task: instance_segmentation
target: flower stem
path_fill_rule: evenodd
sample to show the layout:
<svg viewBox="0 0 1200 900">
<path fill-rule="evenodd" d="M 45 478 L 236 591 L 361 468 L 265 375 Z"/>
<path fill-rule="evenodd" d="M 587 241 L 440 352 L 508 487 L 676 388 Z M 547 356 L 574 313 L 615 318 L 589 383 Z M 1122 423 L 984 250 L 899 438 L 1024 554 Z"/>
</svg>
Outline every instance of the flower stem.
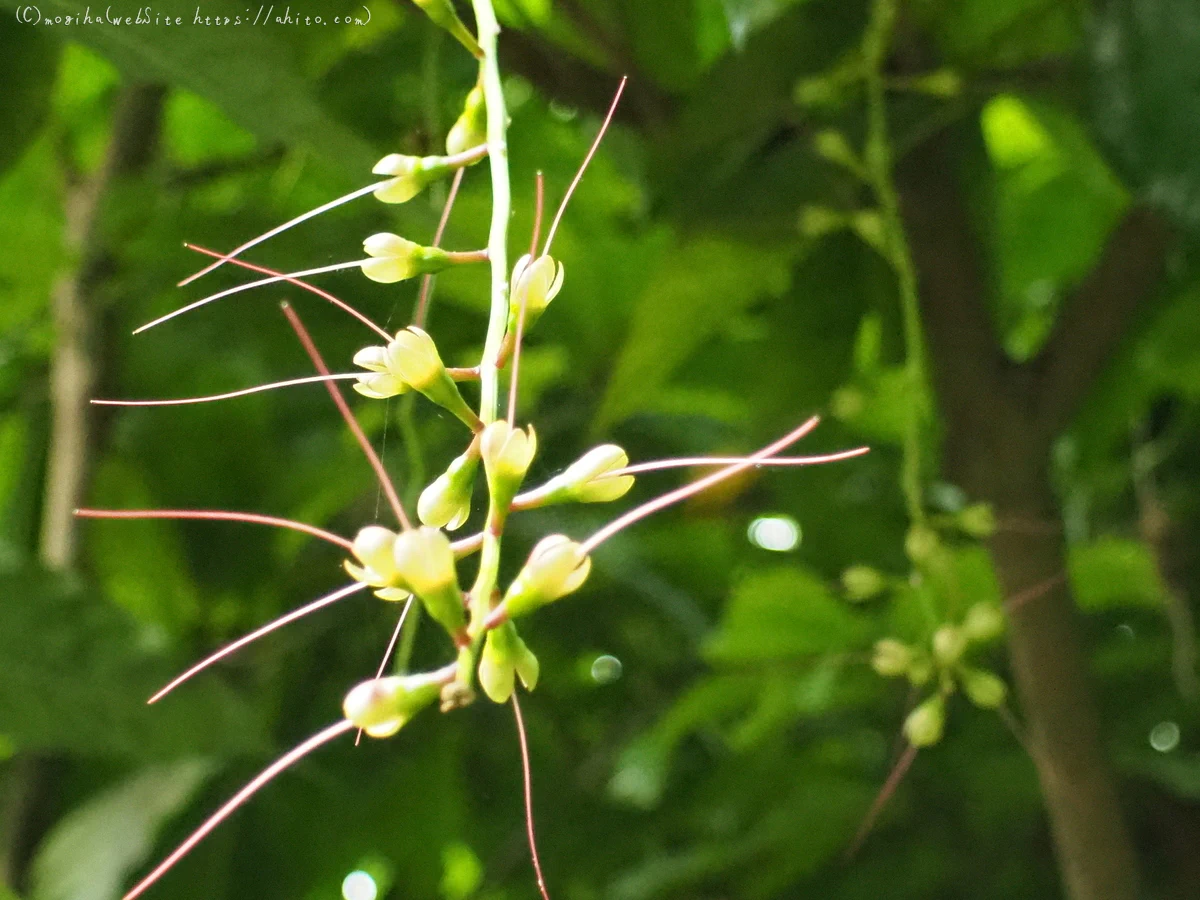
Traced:
<svg viewBox="0 0 1200 900">
<path fill-rule="evenodd" d="M 487 144 L 492 186 L 492 212 L 488 244 L 488 251 L 491 269 L 491 306 L 481 368 L 481 394 L 480 417 L 486 425 L 496 419 L 499 375 L 496 364 L 504 337 L 508 311 L 508 283 L 507 229 L 511 211 L 511 192 L 506 140 L 507 116 L 497 56 L 497 42 L 499 27 L 491 0 L 473 0 L 479 43 L 482 50 L 481 74 L 487 117 Z"/>
</svg>

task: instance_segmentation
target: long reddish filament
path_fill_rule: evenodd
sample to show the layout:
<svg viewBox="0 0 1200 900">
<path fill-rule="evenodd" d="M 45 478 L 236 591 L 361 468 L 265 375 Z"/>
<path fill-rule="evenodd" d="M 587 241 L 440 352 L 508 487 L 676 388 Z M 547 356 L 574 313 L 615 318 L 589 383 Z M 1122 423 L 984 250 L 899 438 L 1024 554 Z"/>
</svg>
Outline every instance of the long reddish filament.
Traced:
<svg viewBox="0 0 1200 900">
<path fill-rule="evenodd" d="M 702 491 L 754 465 L 760 460 L 770 457 L 811 432 L 819 422 L 819 416 L 813 416 L 799 427 L 761 450 L 739 462 L 641 505 L 614 520 L 580 544 L 580 554 L 587 554 L 604 541 L 626 527 L 673 504 Z"/>
<path fill-rule="evenodd" d="M 394 511 L 397 518 L 405 530 L 411 529 L 411 523 L 402 505 L 397 492 L 379 457 L 354 416 L 336 384 L 327 380 L 325 384 L 340 413 L 361 447 Z M 285 301 L 281 307 L 302 345 L 320 374 L 328 376 L 330 372 L 311 337 L 294 309 Z"/>
<path fill-rule="evenodd" d="M 196 675 L 245 646 L 266 635 L 311 613 L 330 605 L 368 587 L 363 583 L 354 583 L 322 597 L 284 615 L 279 617 L 223 647 L 194 665 L 178 676 L 148 699 L 147 704 L 153 704 Z"/>
<path fill-rule="evenodd" d="M 518 313 L 512 355 L 512 369 L 510 378 L 507 421 L 511 428 L 515 425 L 520 355 L 522 347 L 527 309 L 527 294 L 523 293 Z M 537 171 L 535 181 L 535 215 L 532 229 L 530 263 L 533 262 L 540 234 L 544 197 L 544 178 L 542 172 Z"/>
<path fill-rule="evenodd" d="M 346 302 L 326 291 L 297 278 L 290 277 L 274 269 L 240 260 L 225 257 L 218 252 L 189 243 L 184 243 L 185 248 L 210 256 L 216 257 L 230 262 L 239 267 L 264 274 L 283 277 L 287 282 L 326 300 L 354 317 L 381 336 L 384 340 L 391 341 L 391 335 L 362 313 Z"/>
<path fill-rule="evenodd" d="M 91 399 L 91 404 L 103 406 L 134 407 L 175 406 L 220 401 L 291 386 L 340 380 L 352 380 L 360 378 L 361 374 L 345 373 L 316 376 L 310 376 L 271 383 L 214 395 L 184 398 L 147 400 Z"/>
<path fill-rule="evenodd" d="M 342 720 L 317 733 L 273 762 L 239 791 L 200 826 L 153 870 L 124 895 L 123 900 L 132 900 L 142 894 L 158 880 L 239 807 L 260 789 L 282 772 L 316 749 L 353 729 L 353 724 L 347 720 Z"/>
<path fill-rule="evenodd" d="M 524 788 L 524 798 L 527 836 L 538 887 L 543 900 L 550 900 L 541 866 L 537 848 L 532 800 L 531 769 L 526 732 L 516 689 L 511 696 L 520 747 Z"/>
<path fill-rule="evenodd" d="M 243 252 L 305 221 L 369 193 L 385 185 L 393 179 L 388 178 L 359 189 L 300 215 L 248 241 L 226 254 L 214 254 L 220 258 L 211 264 L 179 282 L 177 286 L 182 287 L 214 270 Z"/>
<path fill-rule="evenodd" d="M 157 326 L 184 314 L 228 296 L 269 284 L 284 281 L 290 281 L 302 277 L 360 267 L 364 263 L 371 260 L 367 258 L 324 266 L 275 276 L 236 286 L 200 299 L 140 326 L 134 330 L 132 334 L 138 334 Z"/>
<path fill-rule="evenodd" d="M 634 464 L 602 474 L 593 480 L 599 481 L 608 478 L 683 467 L 695 467 L 719 465 L 733 465 L 749 461 L 751 457 L 692 457 L 658 460 Z M 822 455 L 796 457 L 775 457 L 752 460 L 753 467 L 766 466 L 786 467 L 791 466 L 808 466 L 838 461 L 863 455 L 869 452 L 870 448 L 864 446 Z"/>
<path fill-rule="evenodd" d="M 185 520 L 230 521 L 245 523 L 270 525 L 289 529 L 315 536 L 338 546 L 353 553 L 353 546 L 350 540 L 317 527 L 298 521 L 252 513 L 217 510 L 125 510 L 75 509 L 74 515 L 85 518 L 110 519 L 162 519 Z"/>
<path fill-rule="evenodd" d="M 612 120 L 627 81 L 627 76 L 623 76 L 613 98 L 608 111 L 600 129 L 581 165 L 562 200 L 549 230 L 542 254 L 548 254 L 558 226 L 567 206 L 569 200 L 582 178 Z"/>
<path fill-rule="evenodd" d="M 432 246 L 436 248 L 440 246 L 454 204 L 466 169 L 460 168 L 455 172 L 433 240 Z M 436 274 L 430 273 L 423 276 L 413 322 L 418 327 L 424 330 L 434 282 L 436 278 Z"/>
</svg>

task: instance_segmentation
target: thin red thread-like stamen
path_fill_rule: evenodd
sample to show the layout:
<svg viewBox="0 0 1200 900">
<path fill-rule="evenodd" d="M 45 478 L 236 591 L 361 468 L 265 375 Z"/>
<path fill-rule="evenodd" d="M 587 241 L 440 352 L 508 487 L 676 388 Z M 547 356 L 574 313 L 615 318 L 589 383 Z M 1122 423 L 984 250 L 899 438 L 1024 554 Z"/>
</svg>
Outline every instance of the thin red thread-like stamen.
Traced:
<svg viewBox="0 0 1200 900">
<path fill-rule="evenodd" d="M 212 402 L 240 397 L 291 386 L 339 380 L 354 380 L 363 376 L 359 374 L 345 373 L 326 376 L 310 376 L 271 383 L 214 395 L 184 398 L 148 400 L 130 400 L 94 399 L 90 401 L 93 405 L 121 407 L 137 407 L 176 406 Z"/>
<path fill-rule="evenodd" d="M 746 462 L 750 457 L 694 457 L 690 458 L 667 459 L 634 464 L 599 475 L 593 480 L 598 481 L 603 479 L 682 467 L 695 467 L 715 465 L 730 465 Z M 869 448 L 865 446 L 829 454 L 800 457 L 778 457 L 759 459 L 753 462 L 753 467 L 766 466 L 806 466 L 838 461 L 863 455 L 869 452 Z"/>
<path fill-rule="evenodd" d="M 342 588 L 275 619 L 225 646 L 194 665 L 171 681 L 148 699 L 147 704 L 153 704 L 196 675 L 250 643 L 288 624 L 366 588 L 367 584 L 355 583 Z"/>
<path fill-rule="evenodd" d="M 432 246 L 436 248 L 440 246 L 457 194 L 465 173 L 465 169 L 459 168 L 454 175 L 440 219 L 434 235 Z M 424 329 L 433 286 L 436 276 L 432 273 L 423 276 L 413 323 L 418 327 Z"/>
<path fill-rule="evenodd" d="M 317 537 L 334 544 L 351 553 L 354 549 L 350 540 L 306 523 L 261 514 L 216 510 L 122 510 L 76 509 L 74 513 L 78 517 L 104 519 L 160 519 L 230 521 L 243 523 L 271 525 L 301 532 Z"/>
<path fill-rule="evenodd" d="M 375 675 L 375 680 L 379 680 L 382 676 L 385 669 L 398 641 L 405 622 L 415 598 L 411 596 L 406 601 Z M 359 727 L 355 739 L 355 746 L 359 745 L 364 730 Z"/>
<path fill-rule="evenodd" d="M 287 277 L 286 274 L 270 268 L 241 260 L 224 257 L 218 252 L 190 243 L 184 243 L 185 248 L 207 255 L 224 259 L 239 267 L 264 274 L 283 277 L 285 281 L 324 299 L 351 315 L 381 336 L 386 341 L 391 341 L 391 335 L 369 318 L 346 302 L 326 291 L 297 278 Z"/>
<path fill-rule="evenodd" d="M 353 724 L 347 720 L 342 720 L 314 735 L 276 760 L 240 790 L 211 816 L 154 869 L 125 894 L 122 900 L 133 900 L 148 889 L 250 797 L 279 774 L 316 749 L 353 729 Z"/>
<path fill-rule="evenodd" d="M 761 450 L 739 462 L 641 505 L 614 520 L 580 544 L 579 553 L 586 554 L 624 528 L 646 517 L 755 465 L 759 460 L 770 457 L 811 432 L 819 422 L 819 416 L 813 416 L 799 427 Z"/>
<path fill-rule="evenodd" d="M 305 276 L 332 272 L 359 267 L 364 263 L 372 260 L 369 258 L 334 264 L 275 276 L 236 286 L 200 299 L 138 327 L 132 333 L 136 335 L 184 314 L 228 296 L 273 283 L 288 281 Z"/>
<path fill-rule="evenodd" d="M 550 900 L 544 878 L 537 849 L 532 801 L 531 768 L 525 728 L 516 689 L 511 696 L 521 753 L 527 835 L 530 848 L 532 864 L 535 872 L 538 887 L 543 900 Z"/>
<path fill-rule="evenodd" d="M 337 386 L 332 381 L 325 381 L 326 386 L 340 413 L 361 447 L 376 475 L 399 521 L 405 530 L 411 529 L 412 525 L 402 505 L 396 490 L 379 457 L 357 421 Z M 281 304 L 281 308 L 317 370 L 323 375 L 330 375 L 329 370 L 311 337 L 294 309 L 286 301 Z"/>
<path fill-rule="evenodd" d="M 177 286 L 182 287 L 218 268 L 225 262 L 232 262 L 234 257 L 251 248 L 309 219 L 367 194 L 387 184 L 393 179 L 389 178 L 364 187 L 329 202 L 288 221 L 243 244 L 226 254 L 212 254 L 218 257 L 218 260 L 179 282 Z"/>
<path fill-rule="evenodd" d="M 627 81 L 627 76 L 623 76 L 617 89 L 606 116 L 598 133 L 561 202 L 548 234 L 543 254 L 548 254 L 558 226 L 567 206 L 569 200 L 582 178 L 612 120 Z"/>
<path fill-rule="evenodd" d="M 512 355 L 512 368 L 510 380 L 507 419 L 510 428 L 515 425 L 520 355 L 522 347 L 527 309 L 527 291 L 522 297 L 518 312 Z M 536 173 L 535 186 L 535 215 L 533 224 L 529 262 L 533 263 L 540 232 L 544 198 L 544 180 L 543 175 L 540 171 Z"/>
<path fill-rule="evenodd" d="M 918 748 L 910 743 L 889 774 L 882 788 L 874 800 L 845 855 L 847 860 L 854 857 L 873 828 L 875 823 L 886 804 L 896 790 L 917 756 Z"/>
<path fill-rule="evenodd" d="M 1011 615 L 1016 612 L 1026 604 L 1043 596 L 1059 584 L 1066 581 L 1066 572 L 1060 572 L 1019 592 L 1004 601 L 1004 608 L 1007 614 Z"/>
</svg>

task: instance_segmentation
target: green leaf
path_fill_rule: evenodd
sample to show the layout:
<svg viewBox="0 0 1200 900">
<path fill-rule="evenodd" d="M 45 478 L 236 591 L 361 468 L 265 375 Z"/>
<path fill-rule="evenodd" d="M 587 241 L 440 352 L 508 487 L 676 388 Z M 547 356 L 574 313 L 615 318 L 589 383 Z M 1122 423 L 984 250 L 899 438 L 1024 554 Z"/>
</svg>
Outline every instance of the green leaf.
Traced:
<svg viewBox="0 0 1200 900">
<path fill-rule="evenodd" d="M 781 567 L 757 572 L 747 577 L 735 588 L 720 625 L 707 644 L 704 655 L 714 663 L 741 663 L 771 661 L 831 652 L 846 651 L 862 646 L 869 633 L 867 623 L 847 609 L 818 576 L 808 570 L 794 567 Z"/>
<path fill-rule="evenodd" d="M 0 146 L 0 176 L 20 157 L 41 126 L 50 108 L 53 88 L 53 78 L 59 58 L 59 46 L 41 30 L 6 27 L 0 31 L 0 82 L 4 87 L 0 95 L 0 122 L 5 123 L 6 135 Z"/>
<path fill-rule="evenodd" d="M 184 754 L 229 754 L 261 749 L 267 744 L 261 723 L 244 702 L 213 678 L 187 687 L 159 705 L 147 706 L 145 700 L 174 673 L 125 613 L 74 583 L 39 571 L 0 573 L 0 659 L 4 659 L 4 676 L 0 681 L 0 718 L 6 735 L 21 749 L 68 751 L 143 759 L 179 757 Z"/>
<path fill-rule="evenodd" d="M 189 802 L 214 769 L 210 762 L 192 759 L 146 769 L 99 794 L 61 818 L 40 847 L 32 863 L 30 900 L 110 900 L 118 895 L 127 876 L 141 864 L 153 849 L 158 832 Z"/>
<path fill-rule="evenodd" d="M 617 361 L 598 415 L 597 428 L 603 428 L 653 404 L 655 393 L 704 342 L 729 325 L 732 317 L 763 296 L 777 296 L 787 289 L 792 251 L 764 248 L 711 237 L 700 237 L 668 250 L 657 271 L 650 278 L 634 314 L 629 336 Z"/>
<path fill-rule="evenodd" d="M 1123 171 L 1138 188 L 1142 197 L 1168 211 L 1191 229 L 1200 228 L 1200 159 L 1195 152 L 1200 143 L 1200 82 L 1196 62 L 1200 57 L 1200 6 L 1190 0 L 1113 0 L 1102 5 L 1092 29 L 1090 46 L 1093 75 L 1091 83 L 1094 125 Z"/>
<path fill-rule="evenodd" d="M 1163 602 L 1164 590 L 1152 552 L 1143 542 L 1113 537 L 1102 537 L 1093 541 L 1072 547 L 1069 552 L 1068 564 L 1071 581 L 1078 603 L 1084 610 L 1097 611 L 1118 608 L 1160 608 Z"/>
<path fill-rule="evenodd" d="M 189 90 L 215 103 L 235 122 L 266 141 L 313 148 L 331 162 L 361 171 L 364 178 L 379 155 L 369 144 L 332 118 L 312 99 L 308 82 L 302 77 L 286 46 L 270 29 L 249 25 L 247 6 L 227 0 L 216 0 L 201 7 L 170 11 L 185 18 L 179 26 L 88 24 L 49 30 L 80 42 L 109 58 L 126 76 Z M 49 0 L 41 7 L 42 16 L 100 17 L 105 8 L 74 0 Z M 231 24 L 208 25 L 192 23 L 195 16 L 229 19 Z M 6 7 L 17 8 L 16 0 L 0 0 Z M 28 36 L 21 27 L 19 40 Z"/>
</svg>

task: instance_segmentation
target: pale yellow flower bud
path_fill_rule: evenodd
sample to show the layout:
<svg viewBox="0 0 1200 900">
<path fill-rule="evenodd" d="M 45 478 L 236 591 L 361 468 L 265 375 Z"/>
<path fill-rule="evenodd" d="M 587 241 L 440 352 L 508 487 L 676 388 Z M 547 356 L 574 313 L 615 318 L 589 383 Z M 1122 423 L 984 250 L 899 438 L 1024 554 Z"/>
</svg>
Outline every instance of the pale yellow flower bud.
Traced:
<svg viewBox="0 0 1200 900">
<path fill-rule="evenodd" d="M 353 359 L 354 364 L 369 370 L 370 374 L 361 375 L 353 386 L 357 392 L 373 399 L 384 399 L 401 394 L 409 389 L 409 385 L 401 378 L 389 371 L 387 348 L 379 346 L 369 346 L 357 352 Z"/>
<path fill-rule="evenodd" d="M 582 552 L 578 543 L 562 535 L 551 535 L 540 541 L 533 550 L 528 561 L 509 587 L 502 604 L 509 618 L 519 617 L 578 589 L 589 576 L 591 564 L 590 557 Z"/>
<path fill-rule="evenodd" d="M 402 532 L 395 540 L 393 554 L 396 570 L 405 583 L 423 602 L 432 617 L 457 639 L 465 626 L 465 615 L 462 596 L 458 583 L 454 554 L 449 539 L 437 528 L 423 527 Z"/>
<path fill-rule="evenodd" d="M 481 436 L 481 451 L 488 479 L 493 485 L 493 490 L 498 486 L 506 493 L 514 493 L 531 464 L 537 449 L 536 434 L 532 425 L 525 430 L 511 426 L 504 420 L 497 420 L 486 427 Z"/>
<path fill-rule="evenodd" d="M 474 479 L 478 468 L 479 456 L 477 452 L 468 451 L 453 461 L 448 470 L 423 490 L 418 501 L 418 516 L 425 525 L 455 530 L 465 522 L 469 515 Z"/>
<path fill-rule="evenodd" d="M 511 283 L 509 319 L 510 329 L 514 329 L 523 303 L 525 311 L 525 327 L 530 329 L 561 289 L 564 276 L 563 265 L 546 254 L 532 261 L 528 254 L 519 259 L 514 267 Z"/>
<path fill-rule="evenodd" d="M 365 253 L 372 258 L 362 262 L 361 267 L 364 275 L 374 281 L 382 283 L 393 283 L 419 275 L 441 271 L 453 264 L 453 260 L 443 251 L 437 248 L 425 247 L 391 233 L 378 233 L 367 238 L 363 245 Z"/>
<path fill-rule="evenodd" d="M 440 692 L 440 683 L 428 674 L 384 677 L 363 682 L 353 688 L 344 698 L 343 711 L 346 719 L 372 737 L 381 738 L 393 735 L 418 712 L 437 698 Z"/>
<path fill-rule="evenodd" d="M 393 176 L 392 179 L 374 191 L 374 196 L 382 202 L 396 204 L 405 202 L 413 197 L 423 189 L 430 179 L 426 175 L 421 157 L 394 153 L 386 156 L 379 161 L 372 170 L 374 174 Z"/>
<path fill-rule="evenodd" d="M 433 340 L 426 332 L 414 326 L 398 333 L 395 339 L 387 347 L 389 369 L 418 391 L 426 390 L 446 371 Z"/>
<path fill-rule="evenodd" d="M 537 683 L 540 667 L 537 658 L 528 648 L 511 622 L 505 622 L 488 633 L 480 660 L 478 672 L 480 684 L 489 698 L 498 703 L 504 703 L 510 698 L 515 684 L 514 676 L 518 676 L 528 690 L 533 690 Z"/>
<path fill-rule="evenodd" d="M 628 467 L 628 456 L 622 448 L 613 444 L 604 444 L 590 450 L 563 472 L 522 498 L 537 506 L 566 502 L 607 502 L 620 498 L 632 488 L 635 480 L 631 474 L 612 477 L 608 473 Z"/>
<path fill-rule="evenodd" d="M 362 564 L 361 567 L 348 561 L 344 564 L 348 573 L 356 580 L 374 587 L 400 587 L 404 584 L 394 560 L 393 549 L 398 535 L 385 527 L 372 525 L 364 528 L 359 531 L 352 543 L 353 553 Z"/>
</svg>

